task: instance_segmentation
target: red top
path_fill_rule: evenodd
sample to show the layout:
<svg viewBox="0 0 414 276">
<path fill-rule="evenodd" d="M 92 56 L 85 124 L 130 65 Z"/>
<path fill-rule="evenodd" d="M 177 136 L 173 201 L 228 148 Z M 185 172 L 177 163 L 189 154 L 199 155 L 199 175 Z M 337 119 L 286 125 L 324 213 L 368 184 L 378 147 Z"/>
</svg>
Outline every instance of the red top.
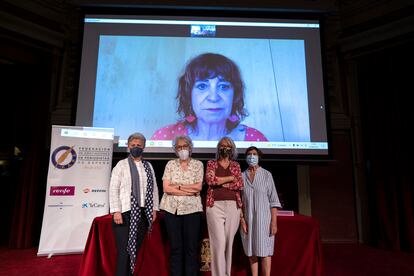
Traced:
<svg viewBox="0 0 414 276">
<path fill-rule="evenodd" d="M 207 207 L 212 207 L 214 204 L 214 192 L 212 187 L 218 185 L 218 180 L 216 174 L 216 170 L 219 165 L 217 160 L 209 160 L 207 163 L 206 172 L 206 176 L 205 178 L 208 185 L 209 185 L 207 193 L 207 201 L 206 203 Z M 236 191 L 236 200 L 238 208 L 242 208 L 242 202 L 240 192 L 243 188 L 243 182 L 242 175 L 239 163 L 235 161 L 230 161 L 229 168 L 232 175 L 235 176 L 235 180 L 231 183 L 229 183 L 228 189 Z"/>
<path fill-rule="evenodd" d="M 219 201 L 230 200 L 235 201 L 237 200 L 236 195 L 239 191 L 231 190 L 226 188 L 221 185 L 216 185 L 218 186 L 211 186 L 213 190 L 214 198 L 215 201 Z M 224 177 L 231 176 L 233 175 L 231 171 L 230 172 L 230 167 L 229 165 L 226 169 L 223 167 L 218 163 L 218 165 L 215 174 L 216 172 L 216 177 Z"/>
<path fill-rule="evenodd" d="M 159 129 L 154 133 L 150 140 L 173 140 L 176 136 L 181 135 L 188 135 L 188 131 L 187 128 L 182 121 L 172 124 Z M 268 141 L 264 134 L 257 130 L 257 129 L 242 125 L 246 128 L 245 134 L 244 141 Z"/>
</svg>

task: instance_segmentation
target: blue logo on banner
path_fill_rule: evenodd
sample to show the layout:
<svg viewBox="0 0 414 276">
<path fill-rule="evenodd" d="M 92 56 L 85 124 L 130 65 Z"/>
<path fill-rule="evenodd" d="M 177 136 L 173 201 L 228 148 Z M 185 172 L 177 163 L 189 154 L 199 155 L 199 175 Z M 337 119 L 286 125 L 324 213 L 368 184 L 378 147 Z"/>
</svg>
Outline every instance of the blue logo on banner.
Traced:
<svg viewBox="0 0 414 276">
<path fill-rule="evenodd" d="M 74 165 L 77 159 L 77 154 L 75 150 L 74 151 L 74 146 L 71 147 L 67 146 L 60 146 L 53 151 L 51 158 L 52 163 L 56 168 L 61 169 L 67 169 Z M 58 154 L 62 152 L 64 152 L 61 154 L 58 156 Z"/>
</svg>

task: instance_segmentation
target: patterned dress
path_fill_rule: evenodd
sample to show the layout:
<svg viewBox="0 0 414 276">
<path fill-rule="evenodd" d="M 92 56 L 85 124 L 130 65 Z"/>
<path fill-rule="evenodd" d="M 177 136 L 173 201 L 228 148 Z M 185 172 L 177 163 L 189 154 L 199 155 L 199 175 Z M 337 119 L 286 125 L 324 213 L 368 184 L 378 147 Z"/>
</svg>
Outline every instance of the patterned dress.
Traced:
<svg viewBox="0 0 414 276">
<path fill-rule="evenodd" d="M 188 130 L 187 128 L 183 122 L 178 122 L 178 123 L 166 126 L 155 131 L 153 135 L 150 140 L 171 140 L 175 137 L 179 135 L 188 135 Z M 259 130 L 244 125 L 240 125 L 245 128 L 245 134 L 244 141 L 268 141 L 264 134 L 259 131 Z"/>
<path fill-rule="evenodd" d="M 248 233 L 246 234 L 242 231 L 240 231 L 244 250 L 247 256 L 256 256 L 261 257 L 272 256 L 274 251 L 274 236 L 270 236 L 271 208 L 281 206 L 275 186 L 272 175 L 269 171 L 259 167 L 256 172 L 253 182 L 250 182 L 247 169 L 243 174 L 244 188 L 242 192 L 242 198 L 243 202 L 244 214 L 248 227 Z"/>
</svg>

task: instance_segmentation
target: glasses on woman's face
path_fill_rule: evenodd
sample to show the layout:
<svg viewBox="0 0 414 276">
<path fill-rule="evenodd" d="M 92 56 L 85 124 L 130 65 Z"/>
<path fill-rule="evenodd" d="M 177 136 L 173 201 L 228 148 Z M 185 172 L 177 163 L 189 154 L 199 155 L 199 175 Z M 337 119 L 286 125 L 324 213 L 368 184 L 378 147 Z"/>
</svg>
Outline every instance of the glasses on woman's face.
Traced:
<svg viewBox="0 0 414 276">
<path fill-rule="evenodd" d="M 187 149 L 188 150 L 189 149 L 189 145 L 188 144 L 184 144 L 182 145 L 176 145 L 175 148 L 177 151 L 184 150 L 182 149 Z"/>
</svg>

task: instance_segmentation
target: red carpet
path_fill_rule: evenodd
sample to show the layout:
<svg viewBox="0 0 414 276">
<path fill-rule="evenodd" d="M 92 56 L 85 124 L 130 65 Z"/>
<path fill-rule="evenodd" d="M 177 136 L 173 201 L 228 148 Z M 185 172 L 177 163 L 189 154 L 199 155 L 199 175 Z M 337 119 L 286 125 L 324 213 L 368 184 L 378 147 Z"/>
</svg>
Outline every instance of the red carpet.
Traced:
<svg viewBox="0 0 414 276">
<path fill-rule="evenodd" d="M 410 254 L 398 252 L 393 252 L 377 249 L 362 245 L 350 244 L 323 244 L 325 270 L 324 271 L 326 276 L 383 276 L 387 275 L 394 276 L 414 276 L 414 254 Z M 54 256 L 49 259 L 46 257 L 36 257 L 37 248 L 21 250 L 12 250 L 2 247 L 0 250 L 0 276 L 27 275 L 34 275 L 72 276 L 77 275 L 81 259 L 81 255 Z"/>
<path fill-rule="evenodd" d="M 81 260 L 81 255 L 70 255 L 54 256 L 50 259 L 46 257 L 37 257 L 37 248 L 26 249 L 22 250 L 11 250 L 1 246 L 0 251 L 0 276 L 12 276 L 16 275 L 24 276 L 28 275 L 33 276 L 42 276 L 46 275 L 59 276 L 72 276 L 77 275 Z"/>
<path fill-rule="evenodd" d="M 388 251 L 374 248 L 363 245 L 353 244 L 324 244 L 323 247 L 325 267 L 325 276 L 346 276 L 350 275 L 357 276 L 414 276 L 414 254 Z"/>
</svg>

